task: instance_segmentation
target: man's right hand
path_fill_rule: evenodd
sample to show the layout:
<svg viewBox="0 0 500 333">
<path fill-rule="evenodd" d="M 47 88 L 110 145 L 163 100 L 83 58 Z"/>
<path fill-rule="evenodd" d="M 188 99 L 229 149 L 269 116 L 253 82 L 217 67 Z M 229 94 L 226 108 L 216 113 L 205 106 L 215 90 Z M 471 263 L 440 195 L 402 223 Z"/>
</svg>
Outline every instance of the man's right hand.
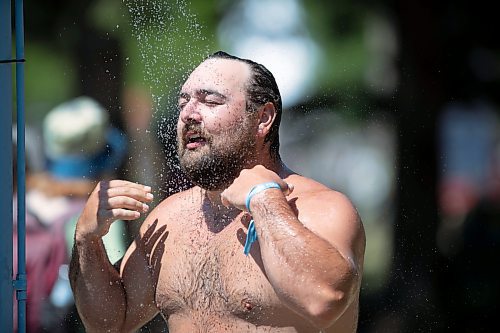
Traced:
<svg viewBox="0 0 500 333">
<path fill-rule="evenodd" d="M 76 241 L 88 239 L 99 239 L 108 233 L 110 225 L 116 220 L 133 220 L 139 218 L 141 213 L 145 213 L 150 209 L 146 203 L 153 201 L 153 195 L 151 192 L 151 187 L 123 180 L 100 181 L 90 196 L 78 221 L 75 236 Z"/>
</svg>

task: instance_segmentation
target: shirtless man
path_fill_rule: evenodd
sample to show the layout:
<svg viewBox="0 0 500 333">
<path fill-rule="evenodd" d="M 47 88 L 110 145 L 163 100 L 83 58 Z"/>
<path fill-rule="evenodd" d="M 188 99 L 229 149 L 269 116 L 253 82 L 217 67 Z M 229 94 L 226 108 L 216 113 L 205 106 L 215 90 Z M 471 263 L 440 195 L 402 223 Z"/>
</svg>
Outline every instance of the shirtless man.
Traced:
<svg viewBox="0 0 500 333">
<path fill-rule="evenodd" d="M 166 320 L 171 333 L 202 332 L 356 332 L 359 292 L 362 272 L 365 240 L 362 224 L 350 201 L 343 195 L 288 169 L 280 160 L 278 134 L 281 111 L 280 95 L 272 74 L 259 64 L 218 52 L 201 63 L 191 74 L 182 87 L 179 95 L 178 152 L 182 168 L 197 186 L 169 197 L 157 206 L 144 221 L 139 234 L 116 269 L 108 260 L 101 240 L 115 219 L 132 220 L 149 211 L 147 204 L 152 200 L 151 187 L 120 180 L 99 183 L 90 197 L 77 225 L 70 277 L 78 310 L 88 332 L 134 332 L 160 312 Z M 245 247 L 247 237 L 252 235 L 256 231 L 257 240 Z"/>
</svg>

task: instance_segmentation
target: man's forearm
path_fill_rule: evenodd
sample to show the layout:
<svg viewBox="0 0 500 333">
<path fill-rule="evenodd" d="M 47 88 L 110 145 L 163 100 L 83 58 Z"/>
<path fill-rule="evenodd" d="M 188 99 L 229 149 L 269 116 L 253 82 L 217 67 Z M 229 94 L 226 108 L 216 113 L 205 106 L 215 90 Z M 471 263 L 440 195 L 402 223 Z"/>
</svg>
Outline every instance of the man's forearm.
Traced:
<svg viewBox="0 0 500 333">
<path fill-rule="evenodd" d="M 87 332 L 119 332 L 125 320 L 126 308 L 126 298 L 125 294 L 119 273 L 110 263 L 101 240 L 85 241 L 75 240 L 70 268 L 70 279 L 78 311 L 83 322 L 86 328 Z"/>
</svg>

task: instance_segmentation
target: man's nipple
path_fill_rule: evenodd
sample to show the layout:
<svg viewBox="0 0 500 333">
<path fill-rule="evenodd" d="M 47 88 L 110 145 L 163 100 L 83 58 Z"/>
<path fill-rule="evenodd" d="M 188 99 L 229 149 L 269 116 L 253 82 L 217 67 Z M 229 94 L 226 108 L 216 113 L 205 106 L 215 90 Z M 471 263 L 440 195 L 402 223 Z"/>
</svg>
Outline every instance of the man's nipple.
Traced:
<svg viewBox="0 0 500 333">
<path fill-rule="evenodd" d="M 248 312 L 252 310 L 254 306 L 251 302 L 245 299 L 241 301 L 241 303 L 243 307 L 244 310 Z"/>
</svg>

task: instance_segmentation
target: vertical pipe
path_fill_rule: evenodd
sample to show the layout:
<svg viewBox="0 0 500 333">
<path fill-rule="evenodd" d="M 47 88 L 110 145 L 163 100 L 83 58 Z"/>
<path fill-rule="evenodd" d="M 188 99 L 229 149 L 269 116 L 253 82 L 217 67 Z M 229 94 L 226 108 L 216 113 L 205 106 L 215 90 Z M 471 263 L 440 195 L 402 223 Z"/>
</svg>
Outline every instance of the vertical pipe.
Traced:
<svg viewBox="0 0 500 333">
<path fill-rule="evenodd" d="M 24 31 L 23 8 L 23 0 L 16 0 L 15 5 L 15 27 L 16 49 L 16 86 L 17 124 L 17 172 L 18 216 L 17 222 L 18 230 L 18 271 L 16 279 L 16 294 L 18 302 L 18 332 L 22 333 L 26 332 L 26 306 L 27 290 L 25 245 L 26 237 L 25 219 L 26 215 L 25 194 L 25 125 L 24 102 L 24 61 L 18 61 L 24 59 Z"/>
<path fill-rule="evenodd" d="M 0 64 L 0 150 L 4 156 L 0 160 L 0 182 L 2 190 L 0 193 L 0 211 L 2 215 L 0 222 L 0 293 L 1 297 L 0 302 L 0 332 L 13 332 L 13 287 L 12 283 L 13 275 L 13 208 L 12 210 L 13 187 L 12 150 L 12 64 L 4 62 Z M 0 60 L 8 60 L 12 58 L 11 4 L 11 0 L 0 0 Z"/>
</svg>

